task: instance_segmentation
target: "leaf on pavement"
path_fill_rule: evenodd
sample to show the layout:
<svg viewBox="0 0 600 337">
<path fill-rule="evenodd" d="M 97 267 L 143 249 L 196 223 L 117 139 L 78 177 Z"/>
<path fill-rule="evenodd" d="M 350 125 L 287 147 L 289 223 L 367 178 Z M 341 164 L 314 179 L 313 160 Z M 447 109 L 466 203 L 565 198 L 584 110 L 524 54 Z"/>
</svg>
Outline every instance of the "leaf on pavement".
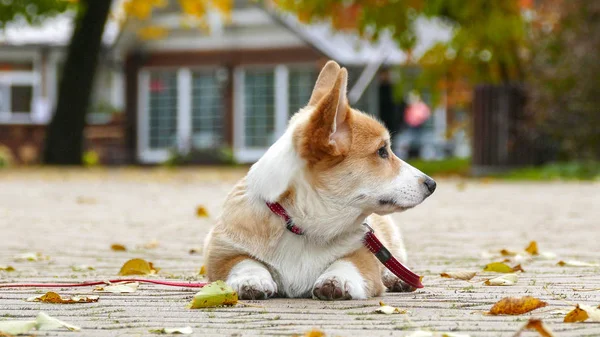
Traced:
<svg viewBox="0 0 600 337">
<path fill-rule="evenodd" d="M 563 260 L 560 261 L 556 264 L 560 266 L 577 267 L 595 267 L 600 266 L 600 265 L 595 263 L 591 263 L 580 261 L 574 260 L 562 261 Z"/>
<path fill-rule="evenodd" d="M 319 330 L 315 329 L 312 330 L 307 332 L 302 336 L 307 337 L 325 337 L 326 335 L 325 333 Z M 295 337 L 298 337 L 298 335 L 295 335 Z"/>
<path fill-rule="evenodd" d="M 203 206 L 197 206 L 196 211 L 197 218 L 198 217 L 208 217 L 208 213 L 205 207 Z"/>
<path fill-rule="evenodd" d="M 9 265 L 0 265 L 0 271 L 12 272 L 15 271 L 15 268 Z"/>
<path fill-rule="evenodd" d="M 139 284 L 138 282 L 121 282 L 119 283 L 113 284 L 105 286 L 99 286 L 94 289 L 94 291 L 98 292 L 121 293 L 132 293 L 138 290 Z"/>
<path fill-rule="evenodd" d="M 534 318 L 530 318 L 528 322 L 519 329 L 513 337 L 518 337 L 520 336 L 522 332 L 526 330 L 537 331 L 540 336 L 545 337 L 554 337 L 554 335 L 552 331 L 544 324 L 542 320 Z"/>
<path fill-rule="evenodd" d="M 511 267 L 505 263 L 501 262 L 494 262 L 489 264 L 484 267 L 484 271 L 496 272 L 505 273 L 512 273 L 517 271 L 521 271 L 524 272 L 520 264 L 515 266 L 516 267 Z"/>
<path fill-rule="evenodd" d="M 524 297 L 508 297 L 504 298 L 495 304 L 490 310 L 489 314 L 494 315 L 520 315 L 545 306 L 548 304 L 534 297 L 528 296 Z"/>
<path fill-rule="evenodd" d="M 118 274 L 122 276 L 135 275 L 150 275 L 155 274 L 160 270 L 154 267 L 152 263 L 142 259 L 131 259 L 124 264 Z"/>
<path fill-rule="evenodd" d="M 86 303 L 98 302 L 99 296 L 85 296 L 81 297 L 77 296 L 74 296 L 70 298 L 62 298 L 58 293 L 54 292 L 48 292 L 45 294 L 40 296 L 28 298 L 26 301 L 31 302 L 39 302 L 61 304 Z"/>
<path fill-rule="evenodd" d="M 17 335 L 29 333 L 31 330 L 36 329 L 40 331 L 49 330 L 53 330 L 64 327 L 72 331 L 77 331 L 81 330 L 79 327 L 66 323 L 55 318 L 51 317 L 43 312 L 40 312 L 37 316 L 35 320 L 21 321 L 0 321 L 0 333 L 3 333 L 11 335 Z"/>
<path fill-rule="evenodd" d="M 525 248 L 525 251 L 531 255 L 539 255 L 539 253 L 537 243 L 536 241 L 531 241 L 527 248 Z"/>
<path fill-rule="evenodd" d="M 206 274 L 206 270 L 205 265 L 202 265 L 200 271 L 199 270 L 199 275 L 204 275 Z"/>
<path fill-rule="evenodd" d="M 564 322 L 568 323 L 581 322 L 587 321 L 588 322 L 600 322 L 600 308 L 595 308 L 591 306 L 585 305 L 577 305 L 575 309 L 574 309 L 565 316 Z"/>
<path fill-rule="evenodd" d="M 221 306 L 232 306 L 238 303 L 238 294 L 229 286 L 224 282 L 219 280 L 211 283 L 203 287 L 194 297 L 189 307 L 193 309 L 210 307 Z"/>
<path fill-rule="evenodd" d="M 185 326 L 187 327 L 179 328 L 166 328 L 150 330 L 151 333 L 164 334 L 192 334 L 193 332 L 192 328 L 189 326 Z"/>
<path fill-rule="evenodd" d="M 155 239 L 152 240 L 144 244 L 142 247 L 146 249 L 154 249 L 158 247 L 159 246 L 159 242 Z"/>
<path fill-rule="evenodd" d="M 467 281 L 472 279 L 476 274 L 476 272 L 466 271 L 458 271 L 456 272 L 445 272 L 440 274 L 441 277 L 445 278 L 449 278 L 461 280 L 465 280 Z"/>
<path fill-rule="evenodd" d="M 513 273 L 509 273 L 511 274 L 506 274 L 501 276 L 484 281 L 484 284 L 490 286 L 511 286 L 516 284 L 518 280 L 518 276 Z"/>
<path fill-rule="evenodd" d="M 500 252 L 501 255 L 504 256 L 514 256 L 518 254 L 515 252 L 510 251 L 506 249 L 502 249 Z"/>
<path fill-rule="evenodd" d="M 92 271 L 96 269 L 92 266 L 88 265 L 74 265 L 72 266 L 71 267 L 72 271 L 80 272 L 87 271 Z"/>
<path fill-rule="evenodd" d="M 0 333 L 4 333 L 12 335 L 16 335 L 25 334 L 35 328 L 37 323 L 34 319 L 29 321 L 0 321 Z"/>
<path fill-rule="evenodd" d="M 120 244 L 112 244 L 111 246 L 111 250 L 116 251 L 127 251 L 127 249 L 124 245 Z"/>
<path fill-rule="evenodd" d="M 388 315 L 393 314 L 404 314 L 408 312 L 406 310 L 402 310 L 398 308 L 387 305 L 383 302 L 381 301 L 379 302 L 380 306 L 380 307 L 374 311 L 375 313 L 386 314 Z"/>
<path fill-rule="evenodd" d="M 54 330 L 59 328 L 64 327 L 71 331 L 80 331 L 82 328 L 67 323 L 59 320 L 55 318 L 51 317 L 43 312 L 40 312 L 36 318 L 36 322 L 37 324 L 36 328 L 41 331 L 46 330 Z"/>
<path fill-rule="evenodd" d="M 49 256 L 45 256 L 41 253 L 37 252 L 29 252 L 21 254 L 20 254 L 14 257 L 15 261 L 34 261 L 49 260 Z"/>
</svg>

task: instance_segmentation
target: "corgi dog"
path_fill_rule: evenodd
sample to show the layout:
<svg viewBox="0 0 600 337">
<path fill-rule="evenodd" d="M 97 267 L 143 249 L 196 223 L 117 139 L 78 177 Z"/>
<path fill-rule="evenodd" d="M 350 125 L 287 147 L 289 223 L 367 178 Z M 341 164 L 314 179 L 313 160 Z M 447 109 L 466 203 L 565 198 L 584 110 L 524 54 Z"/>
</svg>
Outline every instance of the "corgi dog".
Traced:
<svg viewBox="0 0 600 337">
<path fill-rule="evenodd" d="M 379 236 L 381 241 L 400 262 L 406 263 L 406 254 L 401 233 L 388 215 L 415 207 L 434 192 L 436 185 L 434 180 L 395 156 L 390 147 L 390 135 L 386 128 L 371 116 L 350 107 L 347 98 L 347 70 L 330 60 L 320 72 L 308 104 L 292 117 L 286 131 L 250 169 L 246 176 L 238 182 L 227 197 L 221 214 L 204 241 L 204 260 L 209 281 L 223 280 L 236 291 L 241 299 L 266 299 L 274 296 L 328 300 L 364 299 L 380 295 L 385 291 L 410 291 L 414 290 L 386 269 L 362 243 L 367 223 Z M 267 203 L 277 203 L 287 214 L 296 227 L 302 229 L 302 236 L 287 229 L 285 221 L 268 207 Z"/>
</svg>

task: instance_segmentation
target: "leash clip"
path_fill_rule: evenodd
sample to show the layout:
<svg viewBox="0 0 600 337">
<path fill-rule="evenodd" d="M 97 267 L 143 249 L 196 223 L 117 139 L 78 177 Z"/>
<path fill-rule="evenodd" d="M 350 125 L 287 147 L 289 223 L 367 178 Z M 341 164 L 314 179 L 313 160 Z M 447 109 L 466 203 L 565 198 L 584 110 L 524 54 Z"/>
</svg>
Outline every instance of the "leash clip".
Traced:
<svg viewBox="0 0 600 337">
<path fill-rule="evenodd" d="M 368 232 L 374 233 L 374 229 L 367 223 L 366 222 L 362 224 L 366 227 L 368 227 L 366 228 L 370 231 Z"/>
</svg>

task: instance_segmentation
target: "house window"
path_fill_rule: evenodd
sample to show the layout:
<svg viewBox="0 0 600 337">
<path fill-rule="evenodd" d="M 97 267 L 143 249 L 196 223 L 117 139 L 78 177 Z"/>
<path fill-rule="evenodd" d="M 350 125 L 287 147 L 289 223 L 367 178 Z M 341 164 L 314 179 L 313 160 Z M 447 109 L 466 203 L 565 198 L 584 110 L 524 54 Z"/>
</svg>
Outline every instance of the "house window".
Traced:
<svg viewBox="0 0 600 337">
<path fill-rule="evenodd" d="M 275 89 L 274 87 L 275 77 L 273 69 L 249 69 L 245 71 L 244 82 L 244 118 L 245 130 L 244 145 L 250 148 L 255 147 L 262 148 L 270 146 L 274 142 L 275 130 Z"/>
<path fill-rule="evenodd" d="M 303 69 L 298 68 L 289 70 L 289 116 L 291 116 L 307 105 L 311 95 L 317 76 L 317 71 L 313 68 L 309 68 Z"/>
<path fill-rule="evenodd" d="M 223 129 L 223 115 L 224 111 L 221 86 L 214 72 L 210 71 L 197 71 L 192 73 L 192 148 L 215 148 L 220 146 L 223 141 L 222 137 Z"/>
<path fill-rule="evenodd" d="M 30 122 L 33 105 L 34 96 L 36 91 L 37 75 L 34 71 L 34 65 L 33 61 L 21 61 L 15 60 L 13 61 L 0 61 L 0 117 L 12 120 L 19 120 L 23 122 Z"/>
<path fill-rule="evenodd" d="M 177 73 L 174 71 L 152 71 L 149 76 L 148 89 L 149 147 L 152 149 L 171 148 L 176 146 L 177 136 Z"/>
</svg>

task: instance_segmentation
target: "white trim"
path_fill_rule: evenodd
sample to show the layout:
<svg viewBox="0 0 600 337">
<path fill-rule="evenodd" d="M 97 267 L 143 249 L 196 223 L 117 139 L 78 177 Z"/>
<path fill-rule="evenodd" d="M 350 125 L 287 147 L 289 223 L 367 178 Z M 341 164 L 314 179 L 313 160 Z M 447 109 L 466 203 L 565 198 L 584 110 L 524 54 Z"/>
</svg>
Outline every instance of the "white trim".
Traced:
<svg viewBox="0 0 600 337">
<path fill-rule="evenodd" d="M 177 72 L 177 135 L 176 135 L 178 151 L 183 154 L 189 153 L 191 147 L 192 137 L 192 76 L 189 68 L 180 68 Z"/>
<path fill-rule="evenodd" d="M 15 85 L 26 85 L 32 87 L 32 96 L 30 104 L 30 112 L 0 111 L 0 123 L 5 124 L 44 124 L 34 121 L 34 117 L 38 104 L 43 98 L 41 95 L 41 75 L 43 70 L 41 53 L 37 50 L 2 50 L 0 53 L 0 61 L 17 61 L 31 61 L 33 68 L 29 71 L 0 71 L 0 86 L 4 86 L 6 89 L 3 100 L 8 103 L 6 105 L 10 110 L 11 102 L 10 86 Z"/>
<path fill-rule="evenodd" d="M 244 91 L 245 73 L 243 68 L 238 67 L 234 69 L 233 78 L 233 89 L 234 93 L 233 98 L 233 105 L 234 109 L 233 114 L 233 132 L 234 130 L 233 139 L 234 151 L 236 159 L 241 156 L 240 152 L 244 151 L 245 127 L 244 113 L 245 105 L 244 101 L 245 95 Z"/>
<path fill-rule="evenodd" d="M 275 136 L 277 139 L 283 135 L 286 129 L 289 116 L 289 68 L 284 65 L 277 65 L 275 68 L 274 78 L 275 92 Z"/>
</svg>

